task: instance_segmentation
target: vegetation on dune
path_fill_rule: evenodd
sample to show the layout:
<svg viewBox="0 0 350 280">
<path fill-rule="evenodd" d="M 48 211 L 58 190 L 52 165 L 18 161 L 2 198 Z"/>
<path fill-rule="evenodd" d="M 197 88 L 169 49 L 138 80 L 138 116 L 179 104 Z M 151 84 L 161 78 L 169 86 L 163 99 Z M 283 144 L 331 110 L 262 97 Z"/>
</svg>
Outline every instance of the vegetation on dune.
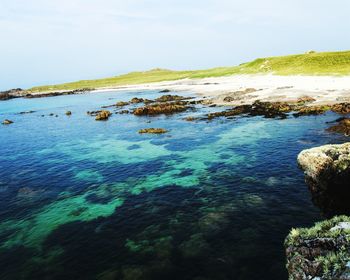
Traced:
<svg viewBox="0 0 350 280">
<path fill-rule="evenodd" d="M 134 72 L 127 74 L 109 78 L 93 80 L 86 80 L 56 85 L 39 86 L 29 89 L 30 92 L 56 91 L 63 90 L 71 90 L 87 88 L 97 88 L 118 86 L 147 83 L 176 80 L 188 78 L 198 78 L 217 77 L 241 74 L 262 74 L 267 73 L 282 75 L 297 75 L 301 74 L 308 75 L 346 75 L 350 74 L 350 51 L 342 52 L 325 52 L 321 53 L 313 52 L 297 55 L 284 56 L 276 57 L 260 58 L 248 63 L 244 63 L 238 66 L 230 67 L 222 67 L 205 70 L 183 71 L 175 71 L 163 69 L 155 69 L 144 72 Z"/>
</svg>

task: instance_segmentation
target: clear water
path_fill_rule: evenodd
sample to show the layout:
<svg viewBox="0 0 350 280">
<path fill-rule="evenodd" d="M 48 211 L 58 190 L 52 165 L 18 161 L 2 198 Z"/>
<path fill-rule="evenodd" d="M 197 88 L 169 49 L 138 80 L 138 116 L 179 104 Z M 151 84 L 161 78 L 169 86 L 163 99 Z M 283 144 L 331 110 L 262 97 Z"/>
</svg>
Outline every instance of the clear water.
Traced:
<svg viewBox="0 0 350 280">
<path fill-rule="evenodd" d="M 36 99 L 16 99 L 0 103 L 0 119 L 10 118 L 15 124 L 0 127 L 0 279 L 223 279 L 286 279 L 283 241 L 291 227 L 308 226 L 321 219 L 319 211 L 313 205 L 302 175 L 296 164 L 296 156 L 303 149 L 323 144 L 345 142 L 345 137 L 325 132 L 326 122 L 335 120 L 338 116 L 332 113 L 316 117 L 289 118 L 284 120 L 239 117 L 230 120 L 218 119 L 212 121 L 185 122 L 184 117 L 202 114 L 209 109 L 203 108 L 171 116 L 149 117 L 136 117 L 132 115 L 113 115 L 107 122 L 98 122 L 85 113 L 120 100 L 128 100 L 135 96 L 150 98 L 162 95 L 156 92 L 110 92 Z M 148 127 L 167 128 L 171 132 L 163 135 L 138 135 L 137 130 Z M 16 113 L 36 109 L 34 114 L 20 115 Z M 64 116 L 65 110 L 72 110 L 72 116 Z M 50 113 L 59 114 L 50 118 Z"/>
</svg>

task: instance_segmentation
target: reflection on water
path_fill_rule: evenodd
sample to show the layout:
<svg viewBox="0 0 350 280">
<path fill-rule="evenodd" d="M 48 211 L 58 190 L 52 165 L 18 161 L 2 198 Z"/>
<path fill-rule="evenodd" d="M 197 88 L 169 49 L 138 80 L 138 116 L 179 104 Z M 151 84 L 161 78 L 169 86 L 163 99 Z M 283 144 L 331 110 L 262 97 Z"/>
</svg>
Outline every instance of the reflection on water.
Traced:
<svg viewBox="0 0 350 280">
<path fill-rule="evenodd" d="M 171 116 L 149 117 L 136 117 L 132 115 L 113 115 L 108 122 L 97 122 L 85 113 L 118 100 L 129 100 L 135 93 L 130 92 L 120 93 L 103 93 L 24 100 L 18 99 L 0 103 L 0 117 L 15 120 L 13 125 L 0 127 L 0 143 L 2 148 L 0 156 L 0 247 L 1 279 L 285 279 L 283 239 L 291 227 L 309 225 L 320 218 L 318 210 L 312 205 L 302 174 L 296 166 L 296 155 L 303 149 L 326 143 L 345 141 L 342 137 L 325 132 L 326 122 L 338 117 L 332 113 L 317 117 L 289 118 L 285 120 L 269 120 L 258 117 L 223 120 L 188 122 L 183 120 L 185 116 L 202 114 L 207 108 Z M 146 127 L 161 127 L 170 130 L 167 135 L 139 135 L 136 131 Z M 149 91 L 137 94 L 152 99 L 161 94 Z M 36 109 L 34 114 L 20 115 L 15 113 Z M 66 110 L 72 110 L 72 116 L 63 115 Z M 59 117 L 49 117 L 50 112 Z"/>
</svg>

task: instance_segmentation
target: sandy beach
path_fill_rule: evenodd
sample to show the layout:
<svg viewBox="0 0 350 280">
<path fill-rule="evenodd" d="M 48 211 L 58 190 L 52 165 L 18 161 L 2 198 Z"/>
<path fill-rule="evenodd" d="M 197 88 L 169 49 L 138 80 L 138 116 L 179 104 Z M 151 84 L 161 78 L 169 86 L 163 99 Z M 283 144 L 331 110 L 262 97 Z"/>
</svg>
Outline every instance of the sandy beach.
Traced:
<svg viewBox="0 0 350 280">
<path fill-rule="evenodd" d="M 306 96 L 314 98 L 316 100 L 312 105 L 332 104 L 350 101 L 350 76 L 343 76 L 339 77 L 333 76 L 288 76 L 266 75 L 236 75 L 232 76 L 200 79 L 187 79 L 156 83 L 125 86 L 112 88 L 101 88 L 96 91 L 125 90 L 167 90 L 182 92 L 193 92 L 199 96 L 208 98 L 214 103 L 220 105 L 233 105 L 250 104 L 257 100 L 266 101 L 291 101 Z"/>
</svg>

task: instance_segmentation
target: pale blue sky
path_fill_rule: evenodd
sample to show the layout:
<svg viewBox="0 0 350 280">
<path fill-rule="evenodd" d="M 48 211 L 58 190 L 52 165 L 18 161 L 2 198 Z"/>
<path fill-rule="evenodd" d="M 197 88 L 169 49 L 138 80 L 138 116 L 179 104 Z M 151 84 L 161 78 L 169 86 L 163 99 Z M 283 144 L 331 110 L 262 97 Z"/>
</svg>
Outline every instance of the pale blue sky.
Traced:
<svg viewBox="0 0 350 280">
<path fill-rule="evenodd" d="M 0 0 L 0 90 L 15 87 L 28 87 L 36 85 L 110 76 L 137 70 L 145 70 L 157 67 L 173 69 L 197 69 L 238 64 L 259 57 L 287 54 L 300 53 L 313 49 L 318 51 L 350 49 L 349 22 L 350 1 L 346 0 L 205 0 L 197 1 L 167 0 Z"/>
</svg>

